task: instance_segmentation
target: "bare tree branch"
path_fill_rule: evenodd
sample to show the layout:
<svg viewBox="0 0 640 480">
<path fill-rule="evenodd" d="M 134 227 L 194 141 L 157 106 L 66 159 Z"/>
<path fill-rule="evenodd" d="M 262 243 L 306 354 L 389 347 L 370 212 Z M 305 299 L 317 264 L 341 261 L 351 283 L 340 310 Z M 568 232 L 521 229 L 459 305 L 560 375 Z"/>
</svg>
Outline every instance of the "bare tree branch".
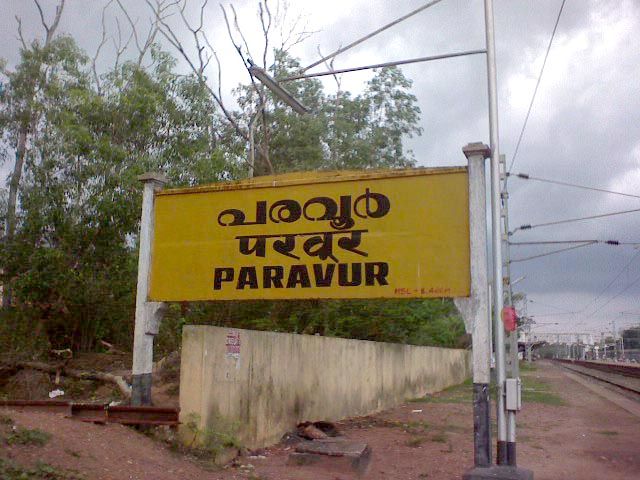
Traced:
<svg viewBox="0 0 640 480">
<path fill-rule="evenodd" d="M 42 9 L 38 0 L 34 0 L 34 2 L 39 12 L 41 21 L 42 24 L 45 29 L 45 32 L 48 33 L 49 29 L 49 28 L 44 17 L 44 14 Z"/>
<path fill-rule="evenodd" d="M 133 32 L 130 34 L 128 39 L 123 44 L 122 30 L 118 18 L 116 18 L 117 36 L 117 40 L 112 37 L 116 56 L 114 64 L 114 70 L 117 70 L 119 66 L 121 57 L 127 49 L 133 37 Z"/>
<path fill-rule="evenodd" d="M 156 7 L 152 7 L 154 20 L 150 24 L 149 30 L 143 42 L 138 33 L 138 18 L 134 22 L 129 13 L 120 0 L 116 0 L 117 3 L 120 9 L 123 13 L 129 24 L 132 32 L 132 36 L 138 53 L 137 66 L 140 67 L 149 49 L 153 44 L 159 28 L 158 18 L 165 7 L 166 3 L 165 1 L 156 1 Z"/>
<path fill-rule="evenodd" d="M 180 53 L 200 82 L 207 90 L 222 111 L 224 116 L 238 134 L 248 142 L 248 133 L 242 129 L 237 121 L 229 110 L 225 106 L 221 95 L 215 92 L 207 82 L 203 71 L 198 68 L 186 51 L 182 43 L 166 20 L 168 15 L 164 16 L 156 15 L 160 26 L 159 31 L 168 42 Z M 149 0 L 145 0 L 152 10 L 156 11 Z M 170 5 L 176 5 L 180 2 L 176 1 Z"/>
<path fill-rule="evenodd" d="M 247 56 L 252 57 L 250 48 L 248 43 L 239 25 L 237 13 L 233 5 L 234 4 L 230 4 L 230 7 L 233 13 L 234 19 L 234 26 L 236 30 L 240 36 L 244 44 L 246 50 Z"/>
<path fill-rule="evenodd" d="M 52 40 L 59 23 L 65 4 L 65 0 L 60 0 L 60 4 L 56 6 L 56 12 L 52 24 L 48 25 L 45 19 L 43 11 L 41 6 L 39 0 L 33 0 L 39 12 L 41 22 L 46 32 L 45 45 L 48 45 Z"/>
<path fill-rule="evenodd" d="M 195 45 L 197 50 L 200 75 L 203 75 L 204 71 L 208 65 L 209 59 L 204 51 L 205 49 L 201 42 L 200 37 L 202 33 L 204 18 L 204 11 L 209 0 L 204 0 L 200 9 L 200 24 L 196 27 L 191 26 L 184 13 L 186 6 L 186 0 L 185 2 L 179 10 L 179 12 L 184 24 L 191 33 L 194 38 Z"/>
<path fill-rule="evenodd" d="M 259 16 L 263 33 L 264 39 L 265 39 L 263 53 L 263 68 L 267 69 L 267 56 L 269 49 L 269 33 L 271 28 L 272 22 L 272 16 L 268 4 L 268 0 L 264 0 L 264 9 L 261 1 L 259 4 Z M 266 13 L 267 20 L 265 23 L 265 14 Z"/>
<path fill-rule="evenodd" d="M 101 25 L 102 29 L 101 40 L 96 50 L 95 54 L 92 58 L 92 70 L 97 90 L 98 96 L 102 93 L 100 77 L 97 71 L 97 60 L 100 54 L 101 50 L 104 46 L 108 40 L 106 30 L 105 20 L 106 16 L 106 12 L 110 5 L 112 4 L 113 0 L 109 0 L 107 4 L 103 7 L 101 15 Z"/>
<path fill-rule="evenodd" d="M 287 51 L 311 37 L 314 34 L 319 31 L 307 30 L 308 25 L 307 22 L 301 27 L 303 16 L 299 15 L 291 22 L 289 22 L 289 9 L 288 2 L 284 0 L 278 3 L 276 22 L 281 25 L 280 40 L 280 45 L 279 49 L 283 51 Z"/>
<path fill-rule="evenodd" d="M 18 24 L 18 38 L 21 42 L 22 46 L 25 50 L 28 48 L 23 35 L 22 28 L 22 22 L 20 18 L 21 17 L 15 16 L 15 18 Z"/>
<path fill-rule="evenodd" d="M 241 58 L 243 62 L 246 66 L 246 62 L 244 57 L 242 54 L 242 48 L 240 44 L 236 41 L 231 29 L 227 14 L 224 5 L 220 4 L 221 9 L 223 13 L 223 16 L 229 37 L 236 51 Z"/>
</svg>

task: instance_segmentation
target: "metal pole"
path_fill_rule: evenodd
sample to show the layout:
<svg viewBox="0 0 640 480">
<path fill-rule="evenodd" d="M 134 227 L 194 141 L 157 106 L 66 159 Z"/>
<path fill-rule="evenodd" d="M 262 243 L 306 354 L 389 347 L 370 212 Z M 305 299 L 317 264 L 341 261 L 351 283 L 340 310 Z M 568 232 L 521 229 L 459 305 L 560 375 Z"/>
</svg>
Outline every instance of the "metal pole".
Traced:
<svg viewBox="0 0 640 480">
<path fill-rule="evenodd" d="M 505 155 L 500 155 L 500 163 L 502 167 L 503 184 L 503 188 L 501 192 L 502 208 L 501 216 L 503 225 L 503 232 L 501 237 L 504 242 L 505 272 L 504 278 L 507 291 L 507 304 L 513 307 L 513 297 L 510 266 L 509 223 L 509 214 L 508 210 L 509 196 L 507 189 L 507 181 L 506 160 Z M 507 460 L 509 465 L 516 465 L 516 411 L 512 410 L 507 410 Z M 509 378 L 519 378 L 518 340 L 518 329 L 516 328 L 514 332 L 509 332 L 507 341 L 509 346 Z"/>
<path fill-rule="evenodd" d="M 393 66 L 403 65 L 445 59 L 473 55 L 485 54 L 487 50 L 481 49 L 466 51 L 452 53 L 401 60 L 348 68 L 327 71 L 309 74 L 298 74 L 283 78 L 278 80 L 280 83 L 303 79 L 314 78 L 322 76 L 327 76 L 353 72 L 371 69 L 383 68 Z M 254 66 L 249 70 L 253 73 L 258 73 L 261 69 Z"/>
<path fill-rule="evenodd" d="M 134 337 L 132 375 L 132 393 L 131 404 L 136 405 L 151 405 L 151 399 L 153 348 L 154 337 L 157 333 L 163 305 L 155 302 L 147 302 L 154 227 L 154 194 L 156 190 L 160 190 L 167 181 L 163 174 L 148 173 L 137 177 L 144 184 L 139 243 L 139 252 Z"/>
<path fill-rule="evenodd" d="M 493 313 L 495 328 L 495 343 L 496 365 L 497 395 L 497 465 L 507 465 L 507 427 L 504 407 L 505 361 L 504 330 L 501 318 L 503 303 L 502 263 L 500 213 L 499 131 L 498 126 L 497 80 L 495 50 L 493 6 L 493 0 L 484 0 L 485 27 L 487 58 L 490 140 L 491 156 L 491 195 L 492 229 L 493 273 L 494 282 L 493 297 Z"/>
</svg>

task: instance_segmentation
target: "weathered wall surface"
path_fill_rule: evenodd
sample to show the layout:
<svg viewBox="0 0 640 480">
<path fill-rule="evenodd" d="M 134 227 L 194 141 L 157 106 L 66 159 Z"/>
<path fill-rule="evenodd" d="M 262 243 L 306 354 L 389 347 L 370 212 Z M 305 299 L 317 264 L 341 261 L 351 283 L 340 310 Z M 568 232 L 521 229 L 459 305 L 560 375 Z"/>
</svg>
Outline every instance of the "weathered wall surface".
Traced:
<svg viewBox="0 0 640 480">
<path fill-rule="evenodd" d="M 471 375 L 470 355 L 468 351 L 313 336 L 255 331 L 205 326 L 186 326 L 183 331 L 180 390 L 181 419 L 184 423 L 193 412 L 199 416 L 202 427 L 214 427 L 221 417 L 239 426 L 238 438 L 246 447 L 255 448 L 277 442 L 285 432 L 293 429 L 299 421 L 334 420 L 372 413 L 401 403 L 407 399 L 440 390 L 463 381 Z"/>
</svg>

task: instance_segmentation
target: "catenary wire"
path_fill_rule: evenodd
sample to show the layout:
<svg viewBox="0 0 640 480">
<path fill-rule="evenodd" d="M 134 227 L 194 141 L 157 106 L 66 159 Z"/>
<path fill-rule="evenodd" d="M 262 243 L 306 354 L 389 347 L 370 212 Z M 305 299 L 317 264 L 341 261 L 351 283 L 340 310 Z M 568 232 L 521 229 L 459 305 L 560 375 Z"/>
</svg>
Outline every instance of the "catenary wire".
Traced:
<svg viewBox="0 0 640 480">
<path fill-rule="evenodd" d="M 621 291 L 612 297 L 606 302 L 596 309 L 589 314 L 588 313 L 587 318 L 591 317 L 596 313 L 601 310 L 612 301 L 620 296 L 640 281 L 640 276 L 639 276 L 625 288 Z"/>
<path fill-rule="evenodd" d="M 544 317 L 556 316 L 565 315 L 574 315 L 580 313 L 578 312 L 565 312 L 561 313 L 554 313 L 540 314 L 536 314 L 528 315 L 533 318 Z"/>
<path fill-rule="evenodd" d="M 562 220 L 537 224 L 526 224 L 519 227 L 508 233 L 511 235 L 520 230 L 528 230 L 539 227 L 555 225 L 569 223 L 586 220 L 601 218 L 623 214 L 636 212 L 640 211 L 640 209 L 632 209 L 628 210 L 590 216 Z"/>
<path fill-rule="evenodd" d="M 510 263 L 514 263 L 526 261 L 535 259 L 555 254 L 571 250 L 588 246 L 595 244 L 594 242 L 588 242 L 583 244 L 582 244 L 564 248 L 541 254 L 531 256 L 518 259 L 514 259 L 510 260 Z"/>
<path fill-rule="evenodd" d="M 536 96 L 542 77 L 550 51 L 557 29 L 564 7 L 566 0 L 562 0 L 562 2 L 557 17 L 545 54 L 543 62 L 529 106 L 514 152 L 508 171 L 509 173 L 512 169 L 517 156 L 519 149 L 528 121 Z"/>
<path fill-rule="evenodd" d="M 600 244 L 615 245 L 613 246 L 624 245 L 628 245 L 633 246 L 640 245 L 640 242 L 622 242 L 615 240 L 602 240 L 589 239 L 585 240 L 561 240 L 539 241 L 511 242 L 509 242 L 509 245 L 514 246 L 541 245 L 566 244 L 588 243 L 588 242 Z"/>
<path fill-rule="evenodd" d="M 528 174 L 519 173 L 517 174 L 507 173 L 507 176 L 511 177 L 515 177 L 524 180 L 532 180 L 547 183 L 565 186 L 587 190 L 618 195 L 623 196 L 635 198 L 640 198 L 640 195 L 636 195 L 628 193 L 615 191 L 611 190 L 594 187 L 585 186 L 562 181 L 541 178 L 532 176 Z"/>
<path fill-rule="evenodd" d="M 535 300 L 537 301 L 530 299 L 529 302 L 532 303 L 539 305 L 545 306 L 547 307 L 556 309 L 562 311 L 566 313 L 575 313 L 570 311 L 564 308 L 558 307 L 557 306 L 542 302 Z"/>
<path fill-rule="evenodd" d="M 627 269 L 635 260 L 640 255 L 640 251 L 636 252 L 632 257 L 619 272 L 607 285 L 599 294 L 580 310 L 580 313 L 585 312 L 590 306 L 598 301 L 602 296 L 624 273 Z"/>
</svg>

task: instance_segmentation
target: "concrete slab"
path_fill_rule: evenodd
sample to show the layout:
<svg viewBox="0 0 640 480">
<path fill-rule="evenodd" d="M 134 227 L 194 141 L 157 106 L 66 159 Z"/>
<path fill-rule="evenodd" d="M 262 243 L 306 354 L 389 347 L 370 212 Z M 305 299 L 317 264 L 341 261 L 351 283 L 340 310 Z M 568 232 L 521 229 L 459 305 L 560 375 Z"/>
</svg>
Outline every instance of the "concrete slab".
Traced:
<svg viewBox="0 0 640 480">
<path fill-rule="evenodd" d="M 299 465 L 321 464 L 325 467 L 335 470 L 351 470 L 360 475 L 364 475 L 368 469 L 371 458 L 371 449 L 366 443 L 354 442 L 344 439 L 329 438 L 310 441 L 303 441 L 296 446 L 295 451 L 289 455 L 288 465 Z"/>
<path fill-rule="evenodd" d="M 532 471 L 521 468 L 509 466 L 492 466 L 490 467 L 477 467 L 467 472 L 463 476 L 463 480 L 484 480 L 489 479 L 512 480 L 533 480 L 534 476 Z"/>
</svg>

